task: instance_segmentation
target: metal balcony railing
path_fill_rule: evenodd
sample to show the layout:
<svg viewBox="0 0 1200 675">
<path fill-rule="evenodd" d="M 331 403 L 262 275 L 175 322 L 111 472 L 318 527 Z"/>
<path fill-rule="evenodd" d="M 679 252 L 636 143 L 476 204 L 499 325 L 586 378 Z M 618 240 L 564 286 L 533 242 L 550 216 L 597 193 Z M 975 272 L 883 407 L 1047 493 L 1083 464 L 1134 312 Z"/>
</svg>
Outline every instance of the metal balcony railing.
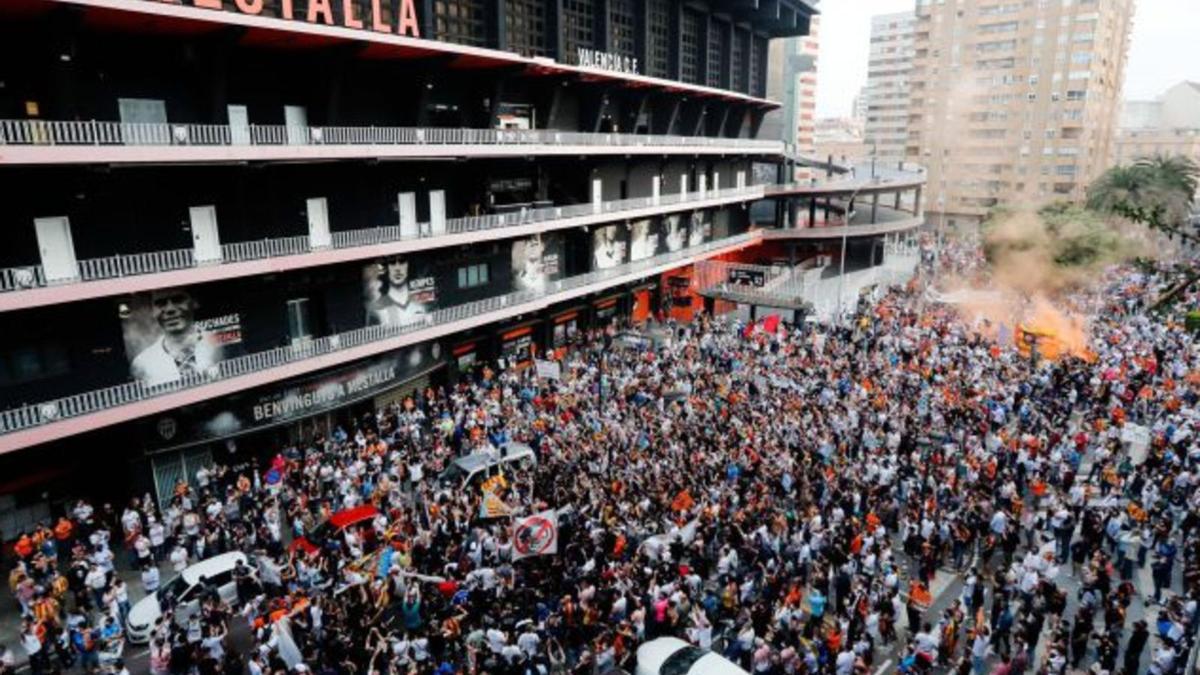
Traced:
<svg viewBox="0 0 1200 675">
<path fill-rule="evenodd" d="M 102 146 L 125 145 L 180 146 L 427 145 L 463 145 L 467 146 L 522 145 L 654 147 L 727 147 L 781 155 L 785 145 L 780 141 L 751 139 L 609 133 L 592 133 L 546 130 L 521 130 L 368 126 L 345 127 L 327 126 L 185 124 L 181 123 L 130 123 L 106 121 L 0 120 L 0 144 L 21 145 L 85 145 Z"/>
<path fill-rule="evenodd" d="M 149 385 L 134 381 L 0 412 L 0 434 L 10 433 L 151 399 L 156 397 L 365 345 L 399 337 L 414 331 L 469 319 L 487 321 L 486 315 L 490 312 L 540 301 L 553 302 L 556 295 L 618 279 L 734 245 L 752 243 L 760 238 L 758 231 L 743 234 L 603 270 L 595 271 L 548 283 L 544 289 L 514 292 L 436 310 L 404 325 L 366 327 L 305 342 L 224 360 L 202 373 L 189 374 L 169 383 Z M 526 311 L 535 311 L 541 307 L 531 306 Z"/>
<path fill-rule="evenodd" d="M 338 249 L 385 244 L 410 239 L 420 239 L 539 223 L 598 214 L 613 215 L 658 207 L 689 207 L 694 203 L 728 200 L 750 200 L 764 198 L 764 186 L 759 186 L 663 195 L 656 200 L 649 197 L 533 209 L 510 213 L 447 219 L 444 231 L 435 231 L 430 223 L 417 223 L 412 232 L 404 232 L 399 225 L 332 232 L 332 247 Z M 197 262 L 192 248 L 117 255 L 79 261 L 77 278 L 48 282 L 40 265 L 0 269 L 0 292 L 24 290 L 52 285 L 93 281 L 187 269 L 203 265 L 239 262 L 275 257 L 304 254 L 314 250 L 307 235 L 229 243 L 221 245 L 222 257 L 216 260 Z"/>
</svg>

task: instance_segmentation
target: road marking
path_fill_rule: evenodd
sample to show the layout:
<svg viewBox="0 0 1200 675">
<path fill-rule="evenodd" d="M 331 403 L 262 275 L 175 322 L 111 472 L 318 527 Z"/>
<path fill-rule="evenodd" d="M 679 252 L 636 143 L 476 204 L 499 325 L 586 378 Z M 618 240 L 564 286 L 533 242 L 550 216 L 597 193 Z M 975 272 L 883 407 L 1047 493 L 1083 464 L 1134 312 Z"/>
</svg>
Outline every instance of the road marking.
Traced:
<svg viewBox="0 0 1200 675">
<path fill-rule="evenodd" d="M 874 675 L 881 675 L 892 665 L 892 660 L 888 659 L 882 663 L 878 669 L 874 673 Z"/>
</svg>

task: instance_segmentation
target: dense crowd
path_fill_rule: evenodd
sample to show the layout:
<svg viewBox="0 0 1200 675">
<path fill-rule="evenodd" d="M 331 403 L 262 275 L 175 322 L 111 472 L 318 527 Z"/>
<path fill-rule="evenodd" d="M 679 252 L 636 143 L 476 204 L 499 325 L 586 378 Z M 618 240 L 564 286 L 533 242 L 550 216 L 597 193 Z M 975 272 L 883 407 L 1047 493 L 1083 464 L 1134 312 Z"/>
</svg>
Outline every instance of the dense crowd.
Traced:
<svg viewBox="0 0 1200 675">
<path fill-rule="evenodd" d="M 633 670 L 638 645 L 670 635 L 719 651 L 754 675 L 893 672 L 1065 673 L 1082 666 L 1096 673 L 1180 675 L 1197 625 L 1200 590 L 1200 453 L 1196 441 L 1200 354 L 1180 321 L 1144 312 L 1147 299 L 1175 277 L 1165 269 L 1113 269 L 1093 291 L 1068 301 L 1091 316 L 1093 358 L 1049 362 L 990 339 L 995 327 L 964 322 L 949 308 L 927 302 L 917 281 L 866 306 L 852 327 L 779 324 L 774 330 L 703 316 L 689 325 L 666 324 L 654 339 L 628 341 L 612 331 L 589 334 L 563 359 L 561 379 L 538 378 L 535 370 L 482 370 L 468 381 L 434 390 L 280 453 L 262 466 L 215 466 L 182 483 L 162 509 L 149 495 L 118 508 L 81 503 L 59 520 L 21 538 L 9 582 L 26 618 L 18 652 L 40 673 L 68 665 L 96 669 L 105 646 L 121 640 L 130 594 L 114 566 L 133 565 L 146 593 L 160 588 L 159 566 L 177 570 L 226 550 L 250 553 L 254 569 L 238 566 L 236 603 L 206 593 L 200 613 L 184 624 L 167 616 L 153 628 L 150 673 L 378 673 L 548 675 Z M 482 486 L 439 483 L 437 476 L 456 456 L 498 450 L 513 442 L 535 449 L 536 468 L 510 471 L 485 487 L 520 514 L 559 511 L 558 553 L 513 561 L 512 518 L 481 518 Z M 323 541 L 311 554 L 287 544 L 337 511 L 373 504 L 380 515 Z M 941 262 L 969 275 L 984 273 L 974 251 L 956 249 Z M 252 645 L 236 644 L 240 625 Z"/>
</svg>

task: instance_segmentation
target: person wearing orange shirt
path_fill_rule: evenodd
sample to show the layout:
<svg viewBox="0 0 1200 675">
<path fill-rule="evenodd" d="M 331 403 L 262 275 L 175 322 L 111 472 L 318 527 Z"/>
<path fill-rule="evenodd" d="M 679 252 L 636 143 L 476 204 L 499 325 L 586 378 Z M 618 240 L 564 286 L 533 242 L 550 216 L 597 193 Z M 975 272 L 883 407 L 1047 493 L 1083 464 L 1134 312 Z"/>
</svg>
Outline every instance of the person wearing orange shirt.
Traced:
<svg viewBox="0 0 1200 675">
<path fill-rule="evenodd" d="M 30 559 L 34 551 L 34 545 L 31 537 L 27 532 L 23 532 L 14 545 L 14 553 L 22 560 L 26 561 Z"/>
</svg>

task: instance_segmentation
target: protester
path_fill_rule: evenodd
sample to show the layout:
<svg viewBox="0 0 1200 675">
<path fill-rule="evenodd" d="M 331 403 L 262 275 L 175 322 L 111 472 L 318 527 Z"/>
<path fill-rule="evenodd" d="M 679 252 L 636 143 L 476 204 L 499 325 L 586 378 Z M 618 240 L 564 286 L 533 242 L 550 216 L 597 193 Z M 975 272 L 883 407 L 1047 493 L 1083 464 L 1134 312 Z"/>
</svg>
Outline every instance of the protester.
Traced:
<svg viewBox="0 0 1200 675">
<path fill-rule="evenodd" d="M 89 666 L 105 641 L 117 639 L 131 603 L 108 544 L 117 532 L 147 594 L 159 589 L 158 561 L 177 572 L 224 551 L 251 554 L 255 568 L 235 570 L 236 607 L 209 588 L 188 620 L 166 618 L 152 630 L 151 672 L 299 672 L 299 665 L 325 673 L 585 673 L 632 667 L 639 643 L 669 634 L 721 652 L 751 673 L 869 673 L 878 662 L 910 673 L 940 667 L 975 673 L 1057 672 L 1094 662 L 1105 671 L 1177 673 L 1195 636 L 1200 594 L 1200 455 L 1196 439 L 1200 354 L 1179 317 L 1142 314 L 1144 298 L 1180 274 L 1166 267 L 1151 271 L 1113 269 L 1095 289 L 1063 301 L 1093 317 L 1089 358 L 1023 356 L 994 325 L 970 325 L 949 307 L 927 302 L 922 279 L 863 306 L 852 328 L 772 322 L 772 329 L 701 315 L 693 324 L 581 335 L 561 361 L 561 378 L 539 378 L 536 370 L 481 368 L 455 385 L 426 391 L 289 448 L 271 448 L 265 467 L 215 465 L 178 484 L 163 503 L 133 498 L 121 514 L 80 501 L 37 546 L 31 533 L 9 584 L 32 620 L 39 588 L 59 600 L 36 624 L 62 624 L 68 603 L 81 620 L 69 626 L 75 655 Z M 481 485 L 437 480 L 456 457 L 479 452 L 500 458 L 510 442 L 534 448 L 536 467 L 512 467 Z M 512 523 L 548 511 L 557 521 L 555 553 L 528 557 Z M 961 274 L 986 275 L 976 250 L 951 248 L 938 263 Z M 379 514 L 343 530 L 317 528 L 334 513 L 369 503 Z M 234 624 L 250 627 L 250 650 L 233 646 Z M 308 547 L 287 542 L 311 534 Z M 25 653 L 38 654 L 34 632 Z"/>
</svg>

